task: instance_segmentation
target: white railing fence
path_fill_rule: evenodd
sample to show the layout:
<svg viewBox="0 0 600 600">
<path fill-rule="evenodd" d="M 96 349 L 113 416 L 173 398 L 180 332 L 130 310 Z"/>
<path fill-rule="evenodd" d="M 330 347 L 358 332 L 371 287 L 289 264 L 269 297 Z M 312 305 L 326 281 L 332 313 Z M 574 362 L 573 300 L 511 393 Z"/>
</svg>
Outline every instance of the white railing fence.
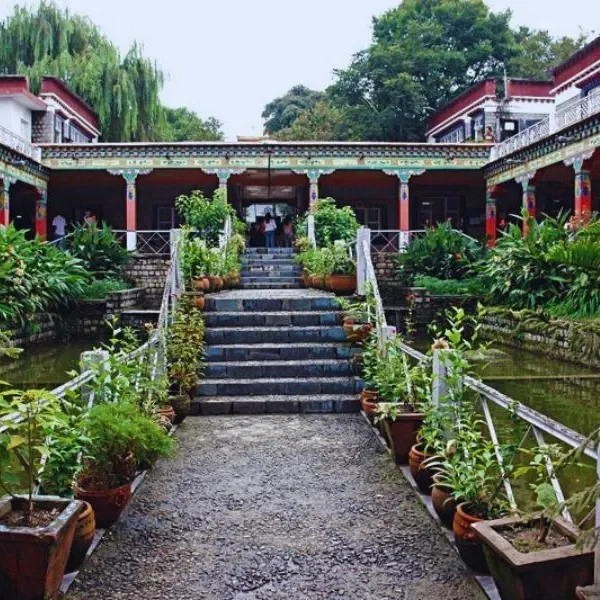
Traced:
<svg viewBox="0 0 600 600">
<path fill-rule="evenodd" d="M 376 254 L 394 252 L 401 252 L 415 239 L 424 236 L 428 230 L 424 229 L 418 230 L 371 230 L 371 249 L 372 253 Z M 453 231 L 474 242 L 478 242 L 476 239 L 459 230 L 453 229 Z"/>
<path fill-rule="evenodd" d="M 566 106 L 557 108 L 554 113 L 528 128 L 500 143 L 495 145 L 491 150 L 490 161 L 494 161 L 539 141 L 570 126 L 582 121 L 600 112 L 600 94 L 591 94 L 567 104 Z"/>
<path fill-rule="evenodd" d="M 39 163 L 41 162 L 41 148 L 35 145 L 6 128 L 0 125 L 0 144 L 1 144 Z"/>
<path fill-rule="evenodd" d="M 228 215 L 225 221 L 223 231 L 219 237 L 219 248 L 225 248 L 231 239 L 232 235 L 232 219 L 230 215 Z"/>
<path fill-rule="evenodd" d="M 173 230 L 141 230 L 131 231 L 114 229 L 113 231 L 116 235 L 118 240 L 130 251 L 134 251 L 140 254 L 157 255 L 170 255 L 170 232 Z"/>
<path fill-rule="evenodd" d="M 315 229 L 315 224 L 314 215 L 309 214 L 307 218 L 307 233 L 309 241 L 313 249 L 317 247 Z"/>
</svg>

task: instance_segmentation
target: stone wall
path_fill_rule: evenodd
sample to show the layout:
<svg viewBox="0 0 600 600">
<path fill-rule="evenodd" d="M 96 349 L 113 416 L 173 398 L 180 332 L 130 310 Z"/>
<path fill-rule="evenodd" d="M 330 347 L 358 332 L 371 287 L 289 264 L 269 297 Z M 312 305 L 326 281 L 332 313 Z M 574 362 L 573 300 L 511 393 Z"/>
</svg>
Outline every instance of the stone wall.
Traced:
<svg viewBox="0 0 600 600">
<path fill-rule="evenodd" d="M 58 340 L 63 332 L 63 324 L 59 315 L 55 314 L 41 314 L 35 316 L 25 327 L 15 328 L 7 332 L 10 338 L 12 346 L 21 347 L 26 347 L 34 344 Z"/>
<path fill-rule="evenodd" d="M 396 268 L 394 258 L 398 253 L 372 253 L 372 259 L 377 279 L 379 289 L 384 305 L 389 306 L 398 306 L 403 304 L 403 287 L 396 279 Z"/>
<path fill-rule="evenodd" d="M 154 256 L 132 256 L 127 264 L 125 268 L 125 276 L 137 286 L 145 289 L 145 299 L 148 304 L 152 306 L 159 306 L 162 299 L 170 259 L 168 257 Z"/>
<path fill-rule="evenodd" d="M 522 313 L 513 313 L 507 310 L 500 314 L 490 313 L 482 319 L 482 336 L 506 345 L 540 353 L 590 367 L 600 367 L 600 327 L 592 323 L 552 319 L 528 312 Z"/>
<path fill-rule="evenodd" d="M 32 143 L 54 143 L 54 112 L 50 111 L 44 112 L 34 112 L 32 114 Z"/>
<path fill-rule="evenodd" d="M 106 320 L 111 318 L 115 315 L 120 315 L 122 311 L 141 305 L 145 302 L 145 290 L 141 288 L 131 289 L 109 293 L 106 299 L 102 300 L 86 300 L 80 301 L 77 305 L 68 321 L 68 328 L 71 333 L 77 335 L 97 334 L 106 331 Z"/>
</svg>

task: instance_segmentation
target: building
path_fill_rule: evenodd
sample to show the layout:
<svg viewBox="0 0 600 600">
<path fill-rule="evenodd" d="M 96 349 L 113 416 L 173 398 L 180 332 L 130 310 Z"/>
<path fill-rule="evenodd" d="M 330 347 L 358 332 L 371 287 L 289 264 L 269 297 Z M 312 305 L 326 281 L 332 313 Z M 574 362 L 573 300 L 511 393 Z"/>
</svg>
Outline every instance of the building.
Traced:
<svg viewBox="0 0 600 600">
<path fill-rule="evenodd" d="M 532 215 L 570 210 L 582 218 L 600 206 L 600 159 L 600 37 L 553 70 L 553 81 L 542 82 L 508 79 L 500 101 L 494 79 L 481 82 L 438 111 L 430 120 L 428 143 L 282 142 L 260 138 L 242 138 L 232 143 L 92 143 L 100 136 L 97 114 L 56 78 L 45 78 L 39 98 L 30 93 L 25 77 L 4 77 L 0 83 L 0 117 L 0 209 L 0 224 L 12 221 L 45 237 L 48 223 L 59 213 L 72 222 L 81 222 L 87 209 L 126 235 L 128 248 L 142 247 L 148 237 L 178 225 L 173 202 L 178 195 L 198 189 L 210 194 L 220 187 L 241 216 L 269 211 L 301 215 L 317 197 L 333 196 L 339 204 L 352 206 L 361 222 L 380 232 L 379 239 L 402 239 L 406 232 L 447 220 L 470 235 L 494 242 L 500 228 L 524 208 Z M 492 140 L 485 140 L 487 128 L 497 128 Z"/>
</svg>

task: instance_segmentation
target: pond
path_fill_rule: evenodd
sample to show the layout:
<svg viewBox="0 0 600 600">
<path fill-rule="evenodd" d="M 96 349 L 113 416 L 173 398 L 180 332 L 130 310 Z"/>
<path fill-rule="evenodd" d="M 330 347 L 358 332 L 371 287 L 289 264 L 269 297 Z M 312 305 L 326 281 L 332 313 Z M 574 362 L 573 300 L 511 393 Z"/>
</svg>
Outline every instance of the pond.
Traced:
<svg viewBox="0 0 600 600">
<path fill-rule="evenodd" d="M 40 388 L 53 389 L 70 379 L 69 372 L 78 368 L 81 353 L 99 346 L 102 342 L 98 337 L 90 336 L 91 337 L 39 344 L 25 348 L 17 359 L 1 359 L 0 364 L 0 380 L 9 382 L 11 386 L 21 388 Z"/>
</svg>

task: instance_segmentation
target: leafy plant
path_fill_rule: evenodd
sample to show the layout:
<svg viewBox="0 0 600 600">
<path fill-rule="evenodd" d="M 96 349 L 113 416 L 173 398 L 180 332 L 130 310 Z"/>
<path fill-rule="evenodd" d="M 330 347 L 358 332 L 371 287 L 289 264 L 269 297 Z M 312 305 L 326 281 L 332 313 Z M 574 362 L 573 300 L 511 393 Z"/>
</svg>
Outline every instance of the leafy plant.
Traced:
<svg viewBox="0 0 600 600">
<path fill-rule="evenodd" d="M 359 224 L 352 208 L 347 206 L 338 209 L 333 198 L 318 199 L 311 208 L 304 219 L 299 222 L 298 227 L 298 231 L 301 236 L 306 236 L 308 230 L 307 219 L 309 214 L 314 215 L 316 243 L 318 247 L 330 246 L 335 242 L 339 240 L 349 242 L 355 239 Z"/>
<path fill-rule="evenodd" d="M 71 236 L 66 239 L 68 251 L 83 262 L 84 266 L 98 278 L 111 277 L 120 277 L 123 268 L 129 256 L 128 252 L 121 244 L 110 226 L 103 222 L 100 226 L 93 224 L 76 225 L 73 230 Z"/>
<path fill-rule="evenodd" d="M 435 277 L 421 275 L 417 275 L 414 279 L 412 286 L 426 288 L 432 295 L 447 295 L 460 296 L 464 295 L 473 296 L 483 296 L 485 293 L 485 287 L 483 281 L 477 277 L 471 277 L 463 279 L 439 279 Z"/>
<path fill-rule="evenodd" d="M 24 514 L 24 522 L 29 524 L 34 508 L 33 496 L 37 478 L 41 473 L 43 463 L 50 453 L 47 441 L 52 432 L 63 423 L 65 418 L 56 396 L 44 390 L 5 390 L 0 395 L 0 430 L 4 429 L 0 434 L 0 487 L 10 495 L 14 495 L 13 491 L 21 482 L 19 477 L 11 469 L 11 453 L 16 452 L 25 471 L 27 502 Z"/>
<path fill-rule="evenodd" d="M 105 299 L 110 293 L 128 289 L 131 286 L 126 282 L 120 279 L 115 279 L 111 277 L 108 278 L 95 280 L 85 285 L 77 299 L 92 300 L 98 300 Z"/>
<path fill-rule="evenodd" d="M 414 238 L 396 258 L 398 280 L 405 286 L 413 285 L 415 276 L 428 276 L 438 279 L 446 280 L 451 279 L 462 279 L 471 275 L 474 264 L 484 256 L 486 250 L 477 242 L 452 229 L 451 223 L 442 223 L 431 229 L 427 229 L 424 235 Z"/>
</svg>

